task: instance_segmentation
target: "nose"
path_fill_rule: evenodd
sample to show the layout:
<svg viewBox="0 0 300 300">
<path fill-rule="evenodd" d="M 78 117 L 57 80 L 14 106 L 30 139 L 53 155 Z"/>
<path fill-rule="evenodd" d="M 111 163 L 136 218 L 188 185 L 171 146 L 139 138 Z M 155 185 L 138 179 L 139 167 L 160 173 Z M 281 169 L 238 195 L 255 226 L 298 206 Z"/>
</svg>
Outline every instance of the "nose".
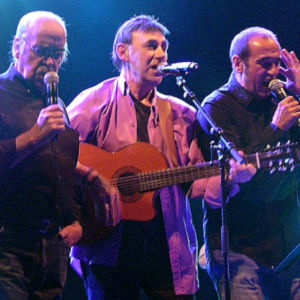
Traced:
<svg viewBox="0 0 300 300">
<path fill-rule="evenodd" d="M 55 59 L 53 57 L 49 56 L 47 57 L 45 57 L 44 60 L 45 64 L 49 66 L 55 66 Z"/>
<path fill-rule="evenodd" d="M 161 47 L 157 47 L 156 52 L 156 56 L 159 58 L 166 58 L 167 56 L 167 50 L 160 46 Z"/>
<path fill-rule="evenodd" d="M 268 69 L 268 73 L 271 75 L 273 75 L 277 76 L 279 73 L 279 64 L 273 63 L 271 67 Z"/>
</svg>

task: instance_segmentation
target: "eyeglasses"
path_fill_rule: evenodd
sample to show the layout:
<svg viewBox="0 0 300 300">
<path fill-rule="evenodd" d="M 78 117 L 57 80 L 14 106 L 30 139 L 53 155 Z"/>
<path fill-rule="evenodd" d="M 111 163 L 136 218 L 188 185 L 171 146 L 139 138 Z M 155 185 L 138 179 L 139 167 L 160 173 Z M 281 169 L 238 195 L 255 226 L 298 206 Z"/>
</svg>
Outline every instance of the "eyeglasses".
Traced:
<svg viewBox="0 0 300 300">
<path fill-rule="evenodd" d="M 29 47 L 34 54 L 42 58 L 48 58 L 50 57 L 57 61 L 61 60 L 64 58 L 66 51 L 65 49 L 60 49 L 53 47 L 46 47 L 38 45 L 31 46 L 26 40 L 27 39 L 22 38 Z"/>
</svg>

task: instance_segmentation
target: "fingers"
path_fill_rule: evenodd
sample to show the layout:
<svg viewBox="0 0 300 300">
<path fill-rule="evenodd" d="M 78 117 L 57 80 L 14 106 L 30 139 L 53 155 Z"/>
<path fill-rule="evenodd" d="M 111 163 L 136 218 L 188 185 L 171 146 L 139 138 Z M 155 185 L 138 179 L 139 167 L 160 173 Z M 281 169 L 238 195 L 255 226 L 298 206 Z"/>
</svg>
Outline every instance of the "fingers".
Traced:
<svg viewBox="0 0 300 300">
<path fill-rule="evenodd" d="M 37 122 L 39 126 L 52 125 L 57 125 L 59 126 L 64 125 L 64 119 L 63 112 L 58 105 L 52 105 L 41 110 Z"/>
<path fill-rule="evenodd" d="M 43 109 L 42 109 L 39 115 L 36 123 L 40 129 L 40 139 L 44 138 L 51 137 L 50 138 L 54 136 L 59 132 L 64 130 L 65 129 L 65 125 L 63 113 L 59 106 L 57 105 L 52 105 Z"/>
<path fill-rule="evenodd" d="M 229 173 L 228 180 L 231 183 L 242 183 L 250 181 L 251 179 L 255 174 L 257 170 L 254 165 L 250 164 L 244 164 L 242 165 L 236 162 L 235 160 L 231 159 L 229 162 L 231 168 Z"/>
<path fill-rule="evenodd" d="M 80 224 L 78 223 L 74 223 L 74 224 L 64 227 L 59 233 L 60 237 L 71 247 L 72 246 L 78 242 L 82 236 L 82 228 Z"/>
<path fill-rule="evenodd" d="M 292 51 L 288 52 L 286 49 L 282 49 L 281 52 L 281 56 L 282 60 L 286 66 L 287 67 L 289 68 L 294 66 L 295 65 L 299 64 L 299 60 L 297 56 L 294 51 Z"/>
<path fill-rule="evenodd" d="M 287 130 L 291 128 L 296 121 L 300 116 L 300 106 L 298 101 L 293 98 L 293 97 L 289 96 L 279 103 L 274 114 L 272 119 L 272 123 L 281 129 L 286 131 Z"/>
<path fill-rule="evenodd" d="M 278 110 L 282 110 L 286 111 L 286 113 L 290 115 L 291 117 L 293 112 L 300 112 L 300 106 L 299 102 L 294 98 L 295 97 L 289 96 L 279 103 L 277 108 Z"/>
</svg>

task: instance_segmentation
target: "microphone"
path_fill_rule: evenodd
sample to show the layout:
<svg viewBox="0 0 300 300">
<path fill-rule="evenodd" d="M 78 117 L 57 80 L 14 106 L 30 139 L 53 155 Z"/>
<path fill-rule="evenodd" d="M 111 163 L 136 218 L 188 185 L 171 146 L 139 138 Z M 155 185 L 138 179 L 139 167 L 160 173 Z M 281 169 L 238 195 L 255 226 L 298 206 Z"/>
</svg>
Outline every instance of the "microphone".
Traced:
<svg viewBox="0 0 300 300">
<path fill-rule="evenodd" d="M 269 86 L 269 87 L 273 93 L 274 93 L 277 100 L 280 101 L 286 98 L 287 96 L 286 92 L 284 88 L 284 83 L 278 79 L 274 79 L 270 81 Z M 299 128 L 300 126 L 300 118 L 299 118 L 296 123 Z M 297 101 L 300 102 L 300 101 L 297 95 L 294 96 Z"/>
<path fill-rule="evenodd" d="M 166 64 L 159 64 L 157 68 L 158 73 L 162 75 L 174 75 L 176 76 L 185 75 L 189 73 L 198 69 L 198 64 L 194 62 L 178 62 L 180 63 Z"/>
<path fill-rule="evenodd" d="M 280 101 L 286 98 L 287 96 L 286 92 L 284 88 L 284 83 L 280 80 L 278 79 L 274 79 L 270 81 L 268 86 L 270 89 L 275 95 L 277 100 Z"/>
<path fill-rule="evenodd" d="M 47 106 L 55 104 L 59 103 L 58 102 L 58 89 L 59 77 L 57 73 L 53 71 L 49 71 L 51 72 L 47 72 L 44 76 L 44 84 L 46 85 L 47 97 Z"/>
</svg>

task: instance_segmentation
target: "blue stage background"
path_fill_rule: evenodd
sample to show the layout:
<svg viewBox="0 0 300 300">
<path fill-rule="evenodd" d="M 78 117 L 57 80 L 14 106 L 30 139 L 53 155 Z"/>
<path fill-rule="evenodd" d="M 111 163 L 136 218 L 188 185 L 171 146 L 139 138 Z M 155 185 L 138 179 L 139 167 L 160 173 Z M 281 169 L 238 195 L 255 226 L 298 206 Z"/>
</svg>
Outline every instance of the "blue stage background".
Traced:
<svg viewBox="0 0 300 300">
<path fill-rule="evenodd" d="M 277 33 L 281 45 L 289 50 L 295 50 L 300 57 L 300 2 L 291 0 L 266 1 L 250 0 L 155 0 L 151 1 L 135 0 L 84 0 L 61 0 L 57 1 L 49 0 L 0 0 L 0 72 L 5 71 L 10 62 L 9 54 L 11 43 L 19 18 L 26 13 L 33 10 L 50 10 L 60 15 L 66 20 L 68 31 L 68 39 L 70 54 L 68 61 L 60 72 L 59 95 L 68 103 L 81 91 L 109 77 L 118 75 L 111 64 L 110 55 L 114 35 L 119 26 L 127 19 L 136 14 L 150 14 L 158 18 L 171 32 L 169 54 L 169 62 L 196 61 L 199 65 L 198 71 L 186 77 L 188 85 L 195 93 L 198 99 L 202 99 L 213 90 L 227 81 L 231 68 L 228 56 L 229 47 L 232 37 L 244 28 L 251 26 L 263 26 Z M 66 287 L 64 293 L 64 300 L 81 300 L 85 299 L 81 280 L 70 270 Z M 196 299 L 212 300 L 216 299 L 212 286 L 205 272 L 200 269 L 199 276 L 202 285 Z M 201 204 L 195 201 L 191 203 L 200 246 L 202 243 L 202 221 Z M 176 84 L 174 77 L 166 77 L 159 90 L 182 98 L 182 92 Z"/>
</svg>

